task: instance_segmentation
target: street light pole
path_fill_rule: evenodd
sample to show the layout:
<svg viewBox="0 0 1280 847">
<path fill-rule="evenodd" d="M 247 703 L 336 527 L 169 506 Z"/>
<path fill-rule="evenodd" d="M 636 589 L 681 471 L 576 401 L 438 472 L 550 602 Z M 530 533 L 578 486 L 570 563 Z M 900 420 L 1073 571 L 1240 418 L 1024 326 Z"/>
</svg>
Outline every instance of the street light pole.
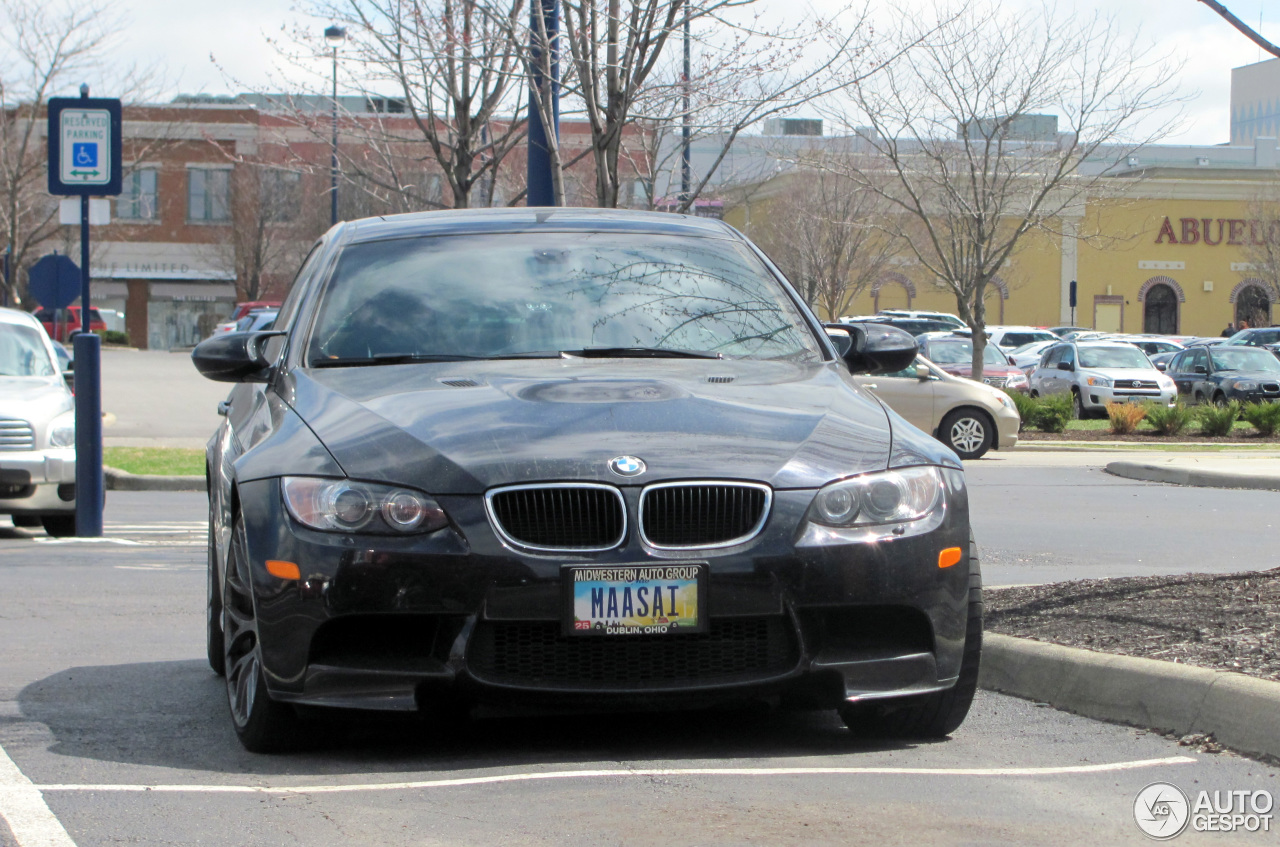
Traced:
<svg viewBox="0 0 1280 847">
<path fill-rule="evenodd" d="M 346 40 L 346 30 L 342 27 L 333 25 L 326 28 L 324 32 L 325 41 L 332 47 L 332 88 L 331 109 L 332 131 L 331 162 L 331 225 L 338 223 L 338 178 L 339 174 L 338 145 L 337 63 L 339 46 Z"/>
<path fill-rule="evenodd" d="M 691 152 L 690 148 L 691 136 L 691 99 L 690 95 L 691 81 L 691 33 L 689 0 L 685 0 L 683 27 L 683 96 L 681 190 L 680 200 L 682 206 L 689 202 L 691 187 Z"/>
</svg>

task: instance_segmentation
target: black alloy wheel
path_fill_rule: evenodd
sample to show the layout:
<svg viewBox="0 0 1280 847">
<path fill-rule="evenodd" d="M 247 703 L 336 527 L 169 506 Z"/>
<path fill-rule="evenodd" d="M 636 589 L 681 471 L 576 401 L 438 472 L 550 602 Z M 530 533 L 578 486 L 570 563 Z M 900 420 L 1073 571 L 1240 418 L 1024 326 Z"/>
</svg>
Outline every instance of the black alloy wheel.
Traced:
<svg viewBox="0 0 1280 847">
<path fill-rule="evenodd" d="M 298 716 L 290 705 L 271 700 L 266 687 L 261 661 L 246 532 L 242 515 L 236 514 L 227 557 L 222 622 L 227 696 L 234 728 L 243 746 L 251 752 L 266 753 L 290 750 L 298 743 Z"/>
<path fill-rule="evenodd" d="M 940 428 L 943 442 L 954 451 L 961 459 L 968 460 L 981 458 L 992 446 L 994 439 L 994 426 L 985 414 L 975 409 L 963 408 L 951 412 L 944 418 Z"/>
<path fill-rule="evenodd" d="M 944 737 L 955 731 L 964 721 L 976 693 L 982 646 L 984 607 L 978 549 L 971 532 L 969 566 L 969 597 L 965 644 L 957 682 L 952 688 L 922 696 L 844 705 L 839 712 L 849 729 L 859 734 L 901 738 L 935 739 Z"/>
<path fill-rule="evenodd" d="M 210 667 L 219 676 L 225 676 L 225 666 L 224 640 L 222 624 L 223 607 L 217 568 L 217 544 L 214 496 L 211 489 L 208 497 L 209 503 L 207 555 L 207 615 L 206 626 L 207 656 Z"/>
</svg>

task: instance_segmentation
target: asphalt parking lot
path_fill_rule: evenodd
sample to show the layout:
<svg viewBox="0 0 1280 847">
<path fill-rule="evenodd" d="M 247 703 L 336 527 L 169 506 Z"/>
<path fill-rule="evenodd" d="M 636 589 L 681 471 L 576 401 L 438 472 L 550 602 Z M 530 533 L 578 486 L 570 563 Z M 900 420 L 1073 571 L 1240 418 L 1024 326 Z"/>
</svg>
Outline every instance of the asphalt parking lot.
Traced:
<svg viewBox="0 0 1280 847">
<path fill-rule="evenodd" d="M 1013 698 L 981 692 L 970 718 L 948 742 L 916 745 L 856 738 L 831 713 L 728 712 L 575 716 L 487 712 L 462 725 L 386 720 L 323 727 L 310 750 L 285 756 L 260 757 L 243 752 L 230 729 L 222 685 L 203 662 L 204 501 L 201 494 L 112 492 L 108 500 L 106 541 L 56 541 L 0 526 L 0 780 L 0 815 L 20 823 L 21 840 L 0 828 L 0 845 L 213 844 L 548 844 L 1145 843 L 1132 818 L 1133 797 L 1148 783 L 1167 780 L 1185 789 L 1279 790 L 1275 768 L 1235 755 L 1203 755 L 1157 735 L 1080 718 Z M 1102 503 L 1089 514 L 1107 514 L 1128 501 L 1138 521 L 1099 520 L 1106 532 L 1137 534 L 1143 559 L 1178 567 L 1172 555 L 1201 556 L 1213 541 L 1165 542 L 1154 518 L 1193 494 L 1204 507 L 1262 515 L 1279 495 L 1262 492 L 1213 492 L 1115 480 L 1084 470 L 992 464 L 972 469 L 977 529 L 987 540 L 989 581 L 1016 582 L 1114 567 L 1071 547 L 1072 533 L 1036 531 L 1037 515 L 1010 524 L 1005 502 L 1034 503 L 1042 486 L 1059 493 L 1046 510 L 1074 509 L 1070 497 Z M 1274 843 L 1275 833 L 1187 833 L 1178 840 L 1194 843 Z"/>
</svg>

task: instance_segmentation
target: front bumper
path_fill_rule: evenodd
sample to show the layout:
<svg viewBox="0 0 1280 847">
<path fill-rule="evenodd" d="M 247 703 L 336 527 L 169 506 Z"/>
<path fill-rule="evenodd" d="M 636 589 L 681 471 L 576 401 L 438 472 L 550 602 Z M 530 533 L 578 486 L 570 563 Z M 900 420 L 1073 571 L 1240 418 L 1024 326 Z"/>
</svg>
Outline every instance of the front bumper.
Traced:
<svg viewBox="0 0 1280 847">
<path fill-rule="evenodd" d="M 75 509 L 74 489 L 75 477 L 75 450 L 70 448 L 39 451 L 0 452 L 0 514 L 30 514 L 73 513 Z"/>
<path fill-rule="evenodd" d="M 357 537 L 311 531 L 290 521 L 281 504 L 277 479 L 244 483 L 239 491 L 248 537 L 264 673 L 272 698 L 302 704 L 385 710 L 414 710 L 438 697 L 457 696 L 470 701 L 544 701 L 625 705 L 688 703 L 771 696 L 818 705 L 939 691 L 954 685 L 960 668 L 968 610 L 968 506 L 964 489 L 950 490 L 942 525 L 925 535 L 869 544 L 795 548 L 796 531 L 814 491 L 776 491 L 768 524 L 757 538 L 737 547 L 678 556 L 646 549 L 632 536 L 621 549 L 588 556 L 533 556 L 505 548 L 490 528 L 480 497 L 436 497 L 456 526 L 419 538 Z M 563 638 L 559 632 L 562 609 L 560 570 L 564 564 L 670 563 L 674 561 L 708 562 L 709 632 L 695 635 Z M 299 563 L 301 580 L 281 580 L 266 573 L 267 558 Z M 943 570 L 937 566 L 940 549 L 961 547 L 962 563 Z M 623 489 L 632 510 L 639 490 Z"/>
<path fill-rule="evenodd" d="M 1110 403 L 1139 403 L 1152 402 L 1167 406 L 1174 406 L 1177 396 L 1176 388 L 1164 389 L 1138 389 L 1091 386 L 1086 385 L 1081 388 L 1082 405 L 1087 409 L 1096 410 L 1104 409 Z"/>
</svg>

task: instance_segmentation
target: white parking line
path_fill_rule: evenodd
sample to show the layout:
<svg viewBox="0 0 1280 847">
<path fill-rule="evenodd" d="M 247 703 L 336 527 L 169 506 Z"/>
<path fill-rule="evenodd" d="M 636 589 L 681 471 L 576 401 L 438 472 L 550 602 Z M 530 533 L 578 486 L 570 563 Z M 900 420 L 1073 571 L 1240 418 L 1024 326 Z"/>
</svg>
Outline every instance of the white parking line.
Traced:
<svg viewBox="0 0 1280 847">
<path fill-rule="evenodd" d="M 7 823 L 15 841 L 21 847 L 76 847 L 74 842 L 46 804 L 39 788 L 24 776 L 2 748 L 0 748 L 0 815 Z"/>
<path fill-rule="evenodd" d="M 1193 763 L 1198 761 L 1185 755 L 1165 758 L 1090 765 L 1030 768 L 965 768 L 849 767 L 743 768 L 661 768 L 551 771 L 409 782 L 299 786 L 54 784 L 38 786 L 41 791 L 200 793 L 293 794 L 341 793 L 398 790 L 403 791 L 546 780 L 590 779 L 639 777 L 720 776 L 743 776 L 750 777 L 827 775 L 844 776 L 871 775 L 918 775 L 996 777 L 1029 777 L 1100 773 Z"/>
</svg>

